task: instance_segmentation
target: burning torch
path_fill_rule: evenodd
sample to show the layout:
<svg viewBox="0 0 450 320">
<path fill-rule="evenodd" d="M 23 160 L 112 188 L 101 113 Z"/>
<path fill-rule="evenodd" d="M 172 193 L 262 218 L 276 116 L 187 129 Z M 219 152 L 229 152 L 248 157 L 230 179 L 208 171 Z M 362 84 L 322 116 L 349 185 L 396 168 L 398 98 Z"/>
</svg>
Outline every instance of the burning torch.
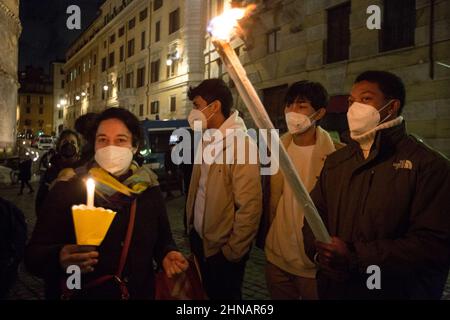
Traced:
<svg viewBox="0 0 450 320">
<path fill-rule="evenodd" d="M 254 7 L 248 7 L 247 9 L 235 8 L 226 11 L 221 15 L 216 17 L 210 21 L 208 28 L 214 46 L 226 67 L 229 75 L 234 82 L 239 93 L 257 126 L 261 129 L 275 129 L 255 89 L 249 80 L 245 71 L 238 57 L 230 44 L 231 39 L 239 26 L 237 21 L 242 19 Z M 314 204 L 302 182 L 283 144 L 280 142 L 278 134 L 275 134 L 275 141 L 279 146 L 279 159 L 274 159 L 274 161 L 279 161 L 279 166 L 292 190 L 297 201 L 304 210 L 304 215 L 311 228 L 313 233 L 317 240 L 327 243 L 331 242 L 330 236 Z M 270 146 L 266 138 L 263 134 L 266 145 Z"/>
</svg>

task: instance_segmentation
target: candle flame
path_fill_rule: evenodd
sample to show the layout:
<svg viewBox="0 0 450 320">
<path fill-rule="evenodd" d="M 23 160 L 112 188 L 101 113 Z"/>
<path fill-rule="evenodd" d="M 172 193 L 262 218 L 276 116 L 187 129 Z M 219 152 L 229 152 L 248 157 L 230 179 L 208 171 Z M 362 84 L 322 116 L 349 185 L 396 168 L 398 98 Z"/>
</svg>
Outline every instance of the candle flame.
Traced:
<svg viewBox="0 0 450 320">
<path fill-rule="evenodd" d="M 88 178 L 86 182 L 88 188 L 91 188 L 89 189 L 95 188 L 95 183 L 94 179 L 90 178 Z"/>
<path fill-rule="evenodd" d="M 243 19 L 247 12 L 254 7 L 248 8 L 233 8 L 224 12 L 223 14 L 216 17 L 211 20 L 208 26 L 207 30 L 214 38 L 226 41 L 230 41 L 231 38 L 235 32 L 235 30 L 238 26 L 238 20 Z"/>
</svg>

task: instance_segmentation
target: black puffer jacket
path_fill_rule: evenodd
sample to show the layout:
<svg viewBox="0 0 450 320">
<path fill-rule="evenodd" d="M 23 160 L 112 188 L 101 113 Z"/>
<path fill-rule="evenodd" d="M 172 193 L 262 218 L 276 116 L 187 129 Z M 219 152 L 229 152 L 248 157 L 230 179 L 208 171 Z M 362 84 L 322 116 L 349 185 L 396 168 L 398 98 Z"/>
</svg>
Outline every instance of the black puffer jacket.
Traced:
<svg viewBox="0 0 450 320">
<path fill-rule="evenodd" d="M 406 134 L 404 121 L 401 125 L 378 132 L 369 157 L 365 160 L 358 144 L 354 141 L 346 147 L 329 156 L 326 161 L 320 178 L 311 195 L 331 235 L 336 236 L 347 242 L 353 251 L 351 264 L 355 267 L 348 281 L 344 282 L 333 281 L 319 271 L 318 276 L 319 295 L 323 299 L 440 299 L 447 277 L 450 263 L 450 169 L 448 160 L 413 137 Z M 378 265 L 381 270 L 381 290 L 368 290 L 366 283 L 369 276 L 366 272 L 369 265 Z M 312 258 L 315 253 L 313 238 L 309 226 L 305 223 L 304 231 L 306 252 Z"/>
</svg>

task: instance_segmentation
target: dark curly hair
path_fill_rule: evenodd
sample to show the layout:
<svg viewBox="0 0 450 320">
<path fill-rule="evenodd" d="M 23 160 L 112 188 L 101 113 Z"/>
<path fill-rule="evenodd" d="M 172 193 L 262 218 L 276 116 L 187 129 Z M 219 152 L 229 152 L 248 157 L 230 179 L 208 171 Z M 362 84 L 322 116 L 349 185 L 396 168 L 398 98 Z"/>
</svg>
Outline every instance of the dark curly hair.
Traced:
<svg viewBox="0 0 450 320">
<path fill-rule="evenodd" d="M 200 96 L 209 104 L 216 100 L 221 101 L 221 111 L 224 117 L 227 118 L 231 115 L 231 108 L 233 104 L 233 97 L 231 92 L 229 88 L 226 84 L 222 79 L 208 79 L 201 82 L 197 87 L 193 88 L 189 88 L 188 94 L 188 98 L 192 101 L 196 96 Z"/>
<path fill-rule="evenodd" d="M 105 110 L 97 116 L 95 123 L 92 129 L 93 134 L 90 134 L 90 137 L 92 145 L 95 145 L 95 139 L 96 133 L 101 122 L 111 119 L 115 119 L 119 120 L 124 123 L 124 124 L 131 133 L 132 135 L 132 143 L 133 147 L 138 147 L 142 145 L 142 130 L 138 118 L 131 112 L 126 109 L 119 107 L 113 107 Z"/>
</svg>

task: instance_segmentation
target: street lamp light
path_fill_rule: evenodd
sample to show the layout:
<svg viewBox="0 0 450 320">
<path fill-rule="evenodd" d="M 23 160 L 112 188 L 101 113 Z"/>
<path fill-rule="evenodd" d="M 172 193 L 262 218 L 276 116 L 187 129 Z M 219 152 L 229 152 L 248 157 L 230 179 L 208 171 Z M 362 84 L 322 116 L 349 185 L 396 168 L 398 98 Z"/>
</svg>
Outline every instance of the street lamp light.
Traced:
<svg viewBox="0 0 450 320">
<path fill-rule="evenodd" d="M 83 96 L 86 96 L 86 94 L 87 93 L 83 92 L 82 91 L 81 96 L 85 97 Z"/>
<path fill-rule="evenodd" d="M 65 99 L 61 99 L 60 101 L 60 105 L 63 106 L 65 106 L 67 104 L 67 100 Z"/>
<path fill-rule="evenodd" d="M 80 96 L 78 95 L 74 98 L 78 101 L 80 100 Z"/>
<path fill-rule="evenodd" d="M 61 104 L 58 103 L 57 106 L 58 110 L 59 109 L 61 108 Z"/>
<path fill-rule="evenodd" d="M 108 91 L 109 89 L 108 85 L 104 85 L 103 88 L 104 91 Z"/>
</svg>

